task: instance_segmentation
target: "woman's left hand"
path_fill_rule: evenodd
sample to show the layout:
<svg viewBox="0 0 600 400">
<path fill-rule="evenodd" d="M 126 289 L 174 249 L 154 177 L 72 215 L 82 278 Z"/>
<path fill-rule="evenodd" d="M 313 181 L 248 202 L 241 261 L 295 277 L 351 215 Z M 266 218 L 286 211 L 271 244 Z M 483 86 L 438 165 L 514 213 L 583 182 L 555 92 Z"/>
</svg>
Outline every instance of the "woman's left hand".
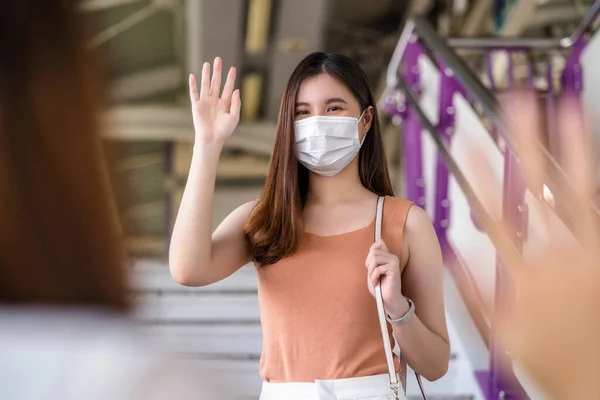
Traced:
<svg viewBox="0 0 600 400">
<path fill-rule="evenodd" d="M 402 317 L 409 310 L 409 305 L 406 299 L 402 294 L 402 287 L 400 266 L 400 262 L 397 256 L 389 252 L 383 240 L 379 240 L 372 245 L 366 259 L 365 266 L 367 267 L 368 287 L 371 294 L 375 296 L 374 289 L 380 278 L 384 307 L 388 315 L 394 319 Z"/>
</svg>

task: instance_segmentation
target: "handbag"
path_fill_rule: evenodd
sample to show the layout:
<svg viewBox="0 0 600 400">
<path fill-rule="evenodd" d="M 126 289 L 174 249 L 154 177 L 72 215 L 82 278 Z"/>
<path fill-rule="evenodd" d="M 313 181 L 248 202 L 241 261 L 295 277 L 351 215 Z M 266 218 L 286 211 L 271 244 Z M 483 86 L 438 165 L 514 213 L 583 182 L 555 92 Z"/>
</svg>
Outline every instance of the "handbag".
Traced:
<svg viewBox="0 0 600 400">
<path fill-rule="evenodd" d="M 402 388 L 406 391 L 406 362 L 401 358 L 402 374 L 402 379 L 396 372 L 393 357 L 392 347 L 390 342 L 385 311 L 384 309 L 382 292 L 380 283 L 378 282 L 374 289 L 378 313 L 388 371 L 389 377 L 389 386 L 394 395 L 394 400 L 400 400 L 399 393 Z M 375 225 L 374 239 L 375 243 L 381 239 L 382 225 L 383 209 L 385 197 L 380 195 L 377 200 L 377 205 Z M 423 400 L 427 400 L 421 376 L 415 372 L 416 379 L 422 395 Z"/>
</svg>

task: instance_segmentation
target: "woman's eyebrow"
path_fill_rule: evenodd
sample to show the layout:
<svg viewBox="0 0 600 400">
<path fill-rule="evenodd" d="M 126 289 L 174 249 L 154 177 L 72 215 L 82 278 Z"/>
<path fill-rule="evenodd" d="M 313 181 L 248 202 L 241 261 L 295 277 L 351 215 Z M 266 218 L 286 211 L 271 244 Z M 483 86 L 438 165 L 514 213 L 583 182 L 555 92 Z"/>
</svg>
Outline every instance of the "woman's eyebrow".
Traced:
<svg viewBox="0 0 600 400">
<path fill-rule="evenodd" d="M 328 105 L 332 103 L 342 103 L 347 104 L 347 102 L 342 98 L 331 98 L 327 100 L 324 102 Z M 310 106 L 310 104 L 306 102 L 297 102 L 296 104 L 295 102 L 295 107 L 306 106 Z"/>
<path fill-rule="evenodd" d="M 347 104 L 347 102 L 342 98 L 330 98 L 325 102 L 326 104 L 337 103 L 342 103 Z"/>
</svg>

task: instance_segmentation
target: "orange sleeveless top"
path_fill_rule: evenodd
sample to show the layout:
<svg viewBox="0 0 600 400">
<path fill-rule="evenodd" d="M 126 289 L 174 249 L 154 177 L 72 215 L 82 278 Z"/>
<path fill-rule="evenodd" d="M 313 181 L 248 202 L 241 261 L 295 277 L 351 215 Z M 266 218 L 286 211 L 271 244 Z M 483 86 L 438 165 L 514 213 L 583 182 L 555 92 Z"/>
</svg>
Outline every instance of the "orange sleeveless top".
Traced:
<svg viewBox="0 0 600 400">
<path fill-rule="evenodd" d="M 388 373 L 375 300 L 368 290 L 365 261 L 374 239 L 374 220 L 369 226 L 348 233 L 324 237 L 306 233 L 299 246 L 297 253 L 281 260 L 275 264 L 258 269 L 258 294 L 263 334 L 263 345 L 260 367 L 261 376 L 265 382 L 311 382 L 316 380 L 337 379 L 383 374 Z M 387 196 L 384 205 L 382 237 L 389 250 L 402 260 L 403 230 L 411 202 Z M 395 360 L 397 371 L 401 370 L 399 360 Z M 387 324 L 392 344 L 392 327 Z"/>
</svg>

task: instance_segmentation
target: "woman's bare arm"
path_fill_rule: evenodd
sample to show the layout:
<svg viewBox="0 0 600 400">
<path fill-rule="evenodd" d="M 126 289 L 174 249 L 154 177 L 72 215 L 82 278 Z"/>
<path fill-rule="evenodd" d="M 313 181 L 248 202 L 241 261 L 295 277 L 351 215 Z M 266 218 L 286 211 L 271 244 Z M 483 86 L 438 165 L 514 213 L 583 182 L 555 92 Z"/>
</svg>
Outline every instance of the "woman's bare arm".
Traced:
<svg viewBox="0 0 600 400">
<path fill-rule="evenodd" d="M 407 219 L 405 229 L 405 237 L 409 255 L 402 279 L 403 294 L 415 303 L 416 311 L 415 318 L 403 325 L 393 326 L 394 334 L 399 343 L 404 357 L 411 368 L 430 381 L 438 380 L 446 373 L 449 365 L 450 351 L 449 341 L 446 323 L 443 290 L 443 263 L 439 242 L 427 213 L 419 207 L 414 206 L 410 209 Z"/>
<path fill-rule="evenodd" d="M 245 222 L 254 206 L 253 202 L 245 204 L 232 212 L 212 234 L 212 221 L 215 183 L 219 158 L 225 141 L 233 132 L 239 121 L 239 114 L 241 105 L 239 91 L 234 91 L 235 69 L 231 68 L 221 95 L 221 60 L 216 58 L 211 81 L 210 64 L 205 63 L 203 67 L 201 87 L 198 92 L 195 76 L 190 75 L 190 94 L 195 132 L 195 145 L 188 179 L 171 238 L 169 257 L 169 265 L 172 276 L 178 283 L 188 286 L 201 286 L 210 284 L 229 276 L 250 261 L 251 256 L 246 244 L 243 230 Z"/>
<path fill-rule="evenodd" d="M 251 255 L 247 247 L 243 229 L 246 221 L 254 206 L 255 201 L 244 204 L 236 209 L 226 217 L 216 230 L 212 234 L 212 222 L 214 195 L 214 188 L 219 149 L 209 148 L 196 148 L 193 157 L 190 172 L 174 228 L 170 244 L 169 263 L 172 276 L 178 283 L 188 286 L 204 286 L 218 281 L 227 277 L 251 261 Z"/>
</svg>

